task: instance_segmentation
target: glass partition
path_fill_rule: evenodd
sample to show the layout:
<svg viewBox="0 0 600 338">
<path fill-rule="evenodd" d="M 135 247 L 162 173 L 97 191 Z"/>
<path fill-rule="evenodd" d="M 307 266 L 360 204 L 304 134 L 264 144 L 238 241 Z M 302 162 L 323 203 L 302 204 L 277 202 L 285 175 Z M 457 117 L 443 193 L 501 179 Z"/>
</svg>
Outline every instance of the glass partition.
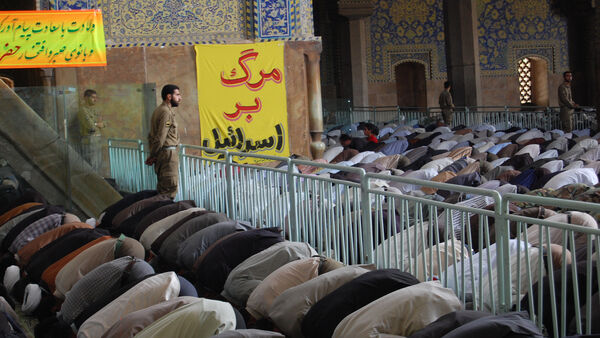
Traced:
<svg viewBox="0 0 600 338">
<path fill-rule="evenodd" d="M 0 88 L 1 116 L 0 137 L 4 149 L 0 151 L 0 159 L 5 159 L 8 169 L 21 177 L 22 189 L 29 186 L 37 190 L 53 204 L 59 204 L 85 215 L 98 216 L 98 213 L 78 208 L 79 201 L 74 196 L 74 190 L 90 183 L 91 178 L 99 180 L 106 178 L 117 190 L 121 190 L 111 179 L 108 143 L 109 139 L 138 139 L 145 140 L 149 130 L 150 117 L 158 102 L 155 90 L 155 84 L 143 84 L 92 85 L 76 87 L 19 87 L 11 89 Z M 94 199 L 79 191 L 79 199 Z"/>
</svg>

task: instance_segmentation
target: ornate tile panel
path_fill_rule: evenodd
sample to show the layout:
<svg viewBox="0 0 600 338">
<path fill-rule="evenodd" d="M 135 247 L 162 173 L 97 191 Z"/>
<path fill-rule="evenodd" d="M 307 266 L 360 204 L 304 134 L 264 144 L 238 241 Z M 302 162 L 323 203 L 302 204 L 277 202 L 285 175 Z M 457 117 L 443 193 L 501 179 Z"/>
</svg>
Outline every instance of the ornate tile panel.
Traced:
<svg viewBox="0 0 600 338">
<path fill-rule="evenodd" d="M 391 67 L 400 62 L 409 61 L 428 62 L 426 67 L 429 71 L 428 78 L 444 78 L 446 70 L 444 26 L 443 15 L 443 0 L 376 0 L 373 14 L 369 19 L 368 27 L 370 31 L 366 34 L 370 40 L 367 44 L 368 48 L 367 55 L 368 55 L 369 81 L 393 81 L 393 72 Z M 426 54 L 428 60 L 424 60 Z"/>
<path fill-rule="evenodd" d="M 154 45 L 193 44 L 208 41 L 230 41 L 246 39 L 246 12 L 247 8 L 245 0 L 230 0 L 226 1 L 214 0 L 130 0 L 126 1 L 118 0 L 99 0 L 104 17 L 106 39 L 108 45 Z"/>
<path fill-rule="evenodd" d="M 59 10 L 100 8 L 103 12 L 107 45 L 121 47 L 148 45 L 152 46 L 167 45 L 219 43 L 235 42 L 242 40 L 319 40 L 314 36 L 312 0 L 152 0 L 39 0 L 39 9 L 54 9 Z"/>
<path fill-rule="evenodd" d="M 65 10 L 69 9 L 73 10 L 80 9 L 92 9 L 96 8 L 96 0 L 45 0 L 48 7 L 44 7 L 47 8 L 57 10 Z"/>
<path fill-rule="evenodd" d="M 537 56 L 547 60 L 551 71 L 561 72 L 568 67 L 567 24 L 565 19 L 553 13 L 551 9 L 551 0 L 477 0 L 480 59 L 482 75 L 489 76 L 511 76 L 515 74 L 517 59 L 527 56 Z M 432 79 L 445 79 L 447 69 L 446 62 L 443 11 L 443 0 L 375 0 L 375 9 L 368 23 L 367 61 L 370 82 L 393 81 L 393 72 L 391 67 L 398 62 L 419 60 L 424 63 L 425 52 L 430 55 L 428 68 L 431 73 L 427 76 Z M 411 53 L 422 56 L 415 59 Z"/>
<path fill-rule="evenodd" d="M 551 7 L 551 0 L 478 0 L 478 7 L 479 21 L 478 26 L 481 70 L 484 75 L 516 75 L 516 66 L 518 59 L 527 56 L 537 56 L 547 59 L 551 70 L 560 72 L 568 67 L 567 24 L 566 19 L 552 12 Z"/>
<path fill-rule="evenodd" d="M 256 0 L 256 6 L 255 17 L 257 24 L 256 28 L 258 32 L 257 36 L 262 39 L 279 38 L 284 38 L 291 37 L 293 28 L 291 24 L 295 23 L 292 16 L 296 8 L 295 4 L 291 4 L 289 0 Z"/>
</svg>

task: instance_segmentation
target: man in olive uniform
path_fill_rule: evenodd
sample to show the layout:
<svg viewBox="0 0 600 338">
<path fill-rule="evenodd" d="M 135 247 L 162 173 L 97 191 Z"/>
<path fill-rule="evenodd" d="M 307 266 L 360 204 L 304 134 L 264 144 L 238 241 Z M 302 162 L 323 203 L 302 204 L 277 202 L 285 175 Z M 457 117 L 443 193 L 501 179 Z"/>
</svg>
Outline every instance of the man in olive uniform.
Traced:
<svg viewBox="0 0 600 338">
<path fill-rule="evenodd" d="M 87 162 L 88 161 L 94 170 L 99 172 L 102 161 L 102 140 L 100 130 L 104 128 L 105 125 L 97 109 L 97 94 L 95 90 L 91 89 L 87 89 L 84 93 L 84 101 L 79 110 L 77 116 L 79 121 L 81 140 L 81 154 Z"/>
<path fill-rule="evenodd" d="M 562 125 L 563 131 L 567 133 L 572 132 L 573 128 L 573 124 L 572 117 L 574 109 L 579 106 L 572 100 L 571 83 L 573 79 L 573 74 L 569 71 L 565 71 L 563 75 L 564 82 L 559 86 L 558 91 L 558 95 L 560 110 L 560 118 Z"/>
<path fill-rule="evenodd" d="M 442 111 L 443 120 L 446 125 L 451 126 L 453 118 L 453 110 L 454 106 L 452 96 L 450 92 L 452 84 L 449 80 L 444 83 L 444 89 L 439 97 L 439 105 Z"/>
<path fill-rule="evenodd" d="M 153 164 L 158 181 L 157 186 L 158 193 L 168 195 L 172 198 L 175 198 L 177 192 L 179 172 L 179 160 L 177 151 L 177 147 L 180 141 L 175 116 L 174 108 L 178 106 L 181 101 L 181 95 L 178 87 L 169 83 L 162 88 L 161 95 L 163 102 L 154 111 L 151 118 L 151 128 L 148 138 L 150 149 L 150 155 L 146 161 L 147 166 Z"/>
</svg>

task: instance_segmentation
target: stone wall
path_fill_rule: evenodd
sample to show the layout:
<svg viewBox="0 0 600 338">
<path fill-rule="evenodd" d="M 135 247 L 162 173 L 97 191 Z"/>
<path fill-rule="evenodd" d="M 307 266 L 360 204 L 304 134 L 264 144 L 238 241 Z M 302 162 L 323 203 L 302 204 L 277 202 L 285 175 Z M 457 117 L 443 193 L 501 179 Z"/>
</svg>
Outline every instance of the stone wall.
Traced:
<svg viewBox="0 0 600 338">
<path fill-rule="evenodd" d="M 183 101 L 177 109 L 182 143 L 200 145 L 201 138 L 198 105 L 195 53 L 192 46 L 174 46 L 166 48 L 149 47 L 111 48 L 107 50 L 108 58 L 108 66 L 102 67 L 67 69 L 56 69 L 56 85 L 76 88 L 77 94 L 68 96 L 73 102 L 67 103 L 68 116 L 75 118 L 78 107 L 78 101 L 82 96 L 85 89 L 92 88 L 98 92 L 98 109 L 107 123 L 107 127 L 103 131 L 103 137 L 108 138 L 146 139 L 150 116 L 157 104 L 161 102 L 160 89 L 166 84 L 172 83 L 180 86 L 183 97 Z M 309 156 L 308 99 L 304 50 L 320 42 L 287 42 L 284 49 L 288 111 L 288 123 L 291 152 Z"/>
</svg>

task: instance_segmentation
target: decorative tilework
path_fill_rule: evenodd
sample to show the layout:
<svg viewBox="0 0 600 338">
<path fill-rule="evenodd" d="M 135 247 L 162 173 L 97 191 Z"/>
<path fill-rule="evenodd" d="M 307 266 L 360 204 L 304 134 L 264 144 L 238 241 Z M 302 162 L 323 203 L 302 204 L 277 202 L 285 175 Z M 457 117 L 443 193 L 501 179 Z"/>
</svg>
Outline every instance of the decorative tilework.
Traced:
<svg viewBox="0 0 600 338">
<path fill-rule="evenodd" d="M 373 14 L 369 19 L 367 36 L 369 40 L 367 44 L 368 48 L 367 54 L 369 74 L 369 80 L 373 82 L 382 81 L 394 81 L 392 66 L 398 63 L 407 61 L 426 62 L 427 77 L 432 79 L 445 78 L 446 67 L 445 52 L 445 42 L 443 22 L 443 0 L 424 0 L 420 1 L 408 0 L 376 0 Z"/>
<path fill-rule="evenodd" d="M 68 9 L 72 10 L 89 9 L 96 9 L 96 0 L 48 0 L 48 8 L 55 10 L 64 10 Z"/>
<path fill-rule="evenodd" d="M 292 12 L 295 7 L 291 4 L 289 0 L 256 0 L 257 7 L 256 11 L 258 18 L 257 22 L 258 38 L 264 39 L 277 38 L 283 38 L 290 37 L 292 33 Z"/>
<path fill-rule="evenodd" d="M 535 56 L 547 59 L 551 72 L 561 72 L 568 68 L 568 54 L 566 30 L 566 19 L 551 12 L 551 0 L 477 0 L 480 59 L 482 76 L 512 76 L 516 74 L 517 60 L 525 56 Z M 406 61 L 429 62 L 426 68 L 430 70 L 427 78 L 436 79 L 445 79 L 447 70 L 446 61 L 443 10 L 443 0 L 375 0 L 375 8 L 368 22 L 367 61 L 370 82 L 394 81 L 394 73 L 392 68 L 396 63 Z M 429 61 L 425 60 L 424 54 L 430 54 Z M 422 55 L 416 58 L 411 53 Z"/>
<path fill-rule="evenodd" d="M 433 54 L 431 45 L 424 45 L 420 46 L 412 46 L 411 48 L 393 47 L 385 48 L 385 54 L 383 59 L 386 66 L 385 68 L 390 70 L 390 78 L 394 77 L 393 69 L 399 64 L 405 62 L 415 62 L 423 64 L 425 66 L 426 78 L 431 80 L 432 74 L 431 65 L 436 63 L 432 59 Z"/>
<path fill-rule="evenodd" d="M 541 57 L 548 60 L 553 71 L 561 71 L 568 68 L 567 23 L 565 19 L 551 12 L 551 0 L 477 0 L 478 6 L 479 22 L 478 26 L 480 53 L 480 62 L 483 75 L 516 75 L 516 61 L 524 55 Z"/>
<path fill-rule="evenodd" d="M 552 73 L 556 73 L 556 57 L 557 49 L 561 47 L 559 41 L 533 41 L 535 42 L 510 43 L 508 48 L 512 51 L 510 64 L 516 65 L 520 59 L 534 57 L 542 58 L 548 62 L 548 71 Z"/>
<path fill-rule="evenodd" d="M 144 45 L 162 45 L 193 44 L 202 41 L 213 41 L 217 40 L 232 41 L 246 39 L 246 4 L 244 0 L 230 0 L 226 1 L 212 0 L 163 0 L 159 1 L 145 0 L 131 0 L 127 1 L 113 0 L 100 0 L 103 13 L 107 45 L 118 46 L 129 44 Z"/>
<path fill-rule="evenodd" d="M 257 34 L 257 33 L 254 28 L 257 21 L 256 16 L 256 12 L 254 8 L 254 1 L 252 0 L 245 0 L 246 6 L 246 37 L 249 39 L 254 39 Z"/>
<path fill-rule="evenodd" d="M 312 0 L 135 0 L 39 0 L 39 9 L 52 9 L 56 10 L 102 8 L 104 17 L 106 40 L 109 47 L 185 45 L 212 43 L 222 43 L 251 40 L 260 41 L 276 40 L 305 41 L 319 40 L 314 34 Z"/>
<path fill-rule="evenodd" d="M 314 36 L 313 8 L 312 0 L 302 0 L 300 1 L 296 1 L 297 5 L 296 16 L 296 27 L 294 35 L 301 37 L 308 38 Z"/>
</svg>

